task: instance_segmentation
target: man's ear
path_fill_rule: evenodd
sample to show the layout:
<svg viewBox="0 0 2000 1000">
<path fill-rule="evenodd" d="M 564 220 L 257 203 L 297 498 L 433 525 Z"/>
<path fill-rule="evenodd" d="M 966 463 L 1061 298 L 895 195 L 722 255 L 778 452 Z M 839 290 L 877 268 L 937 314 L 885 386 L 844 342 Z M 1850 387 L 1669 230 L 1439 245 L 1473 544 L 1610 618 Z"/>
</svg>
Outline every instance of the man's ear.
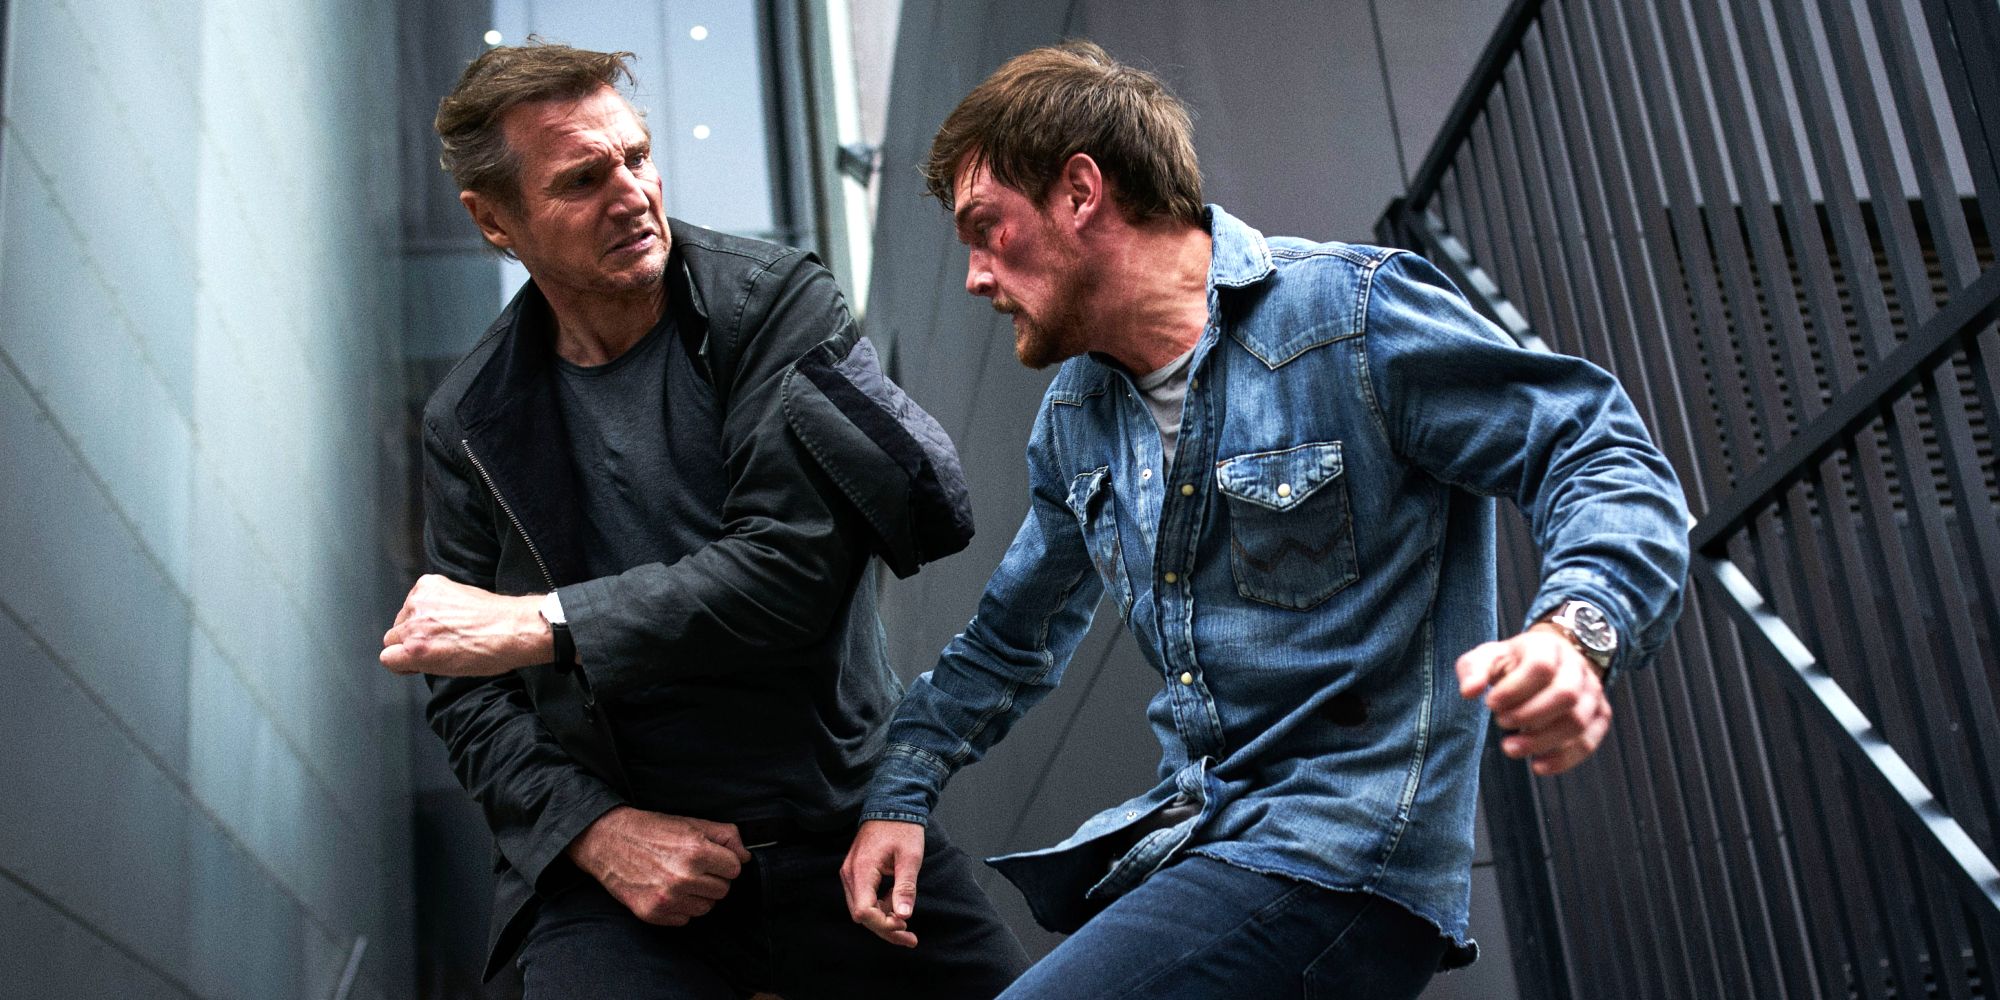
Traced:
<svg viewBox="0 0 2000 1000">
<path fill-rule="evenodd" d="M 1056 196 L 1079 230 L 1087 226 L 1109 205 L 1105 178 L 1094 159 L 1087 154 L 1079 152 L 1071 155 L 1064 165 L 1056 180 Z"/>
<path fill-rule="evenodd" d="M 512 240 L 507 230 L 509 223 L 502 217 L 500 205 L 492 198 L 472 191 L 460 191 L 459 198 L 486 240 L 501 251 L 512 251 Z"/>
</svg>

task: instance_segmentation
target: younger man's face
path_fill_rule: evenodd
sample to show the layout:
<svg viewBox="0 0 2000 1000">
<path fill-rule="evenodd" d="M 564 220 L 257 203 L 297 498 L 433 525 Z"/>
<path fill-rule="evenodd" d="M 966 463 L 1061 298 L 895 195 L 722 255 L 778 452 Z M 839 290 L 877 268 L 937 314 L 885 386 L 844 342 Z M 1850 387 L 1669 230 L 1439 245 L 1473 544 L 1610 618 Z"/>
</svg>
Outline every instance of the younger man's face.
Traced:
<svg viewBox="0 0 2000 1000">
<path fill-rule="evenodd" d="M 982 162 L 961 168 L 954 184 L 954 223 L 959 240 L 969 248 L 966 288 L 969 294 L 990 299 L 995 310 L 1013 316 L 1017 356 L 1028 367 L 1041 369 L 1092 349 L 1084 303 L 1095 281 L 1074 231 L 1065 228 L 1054 197 L 1039 205 L 1022 192 L 995 181 Z"/>
</svg>

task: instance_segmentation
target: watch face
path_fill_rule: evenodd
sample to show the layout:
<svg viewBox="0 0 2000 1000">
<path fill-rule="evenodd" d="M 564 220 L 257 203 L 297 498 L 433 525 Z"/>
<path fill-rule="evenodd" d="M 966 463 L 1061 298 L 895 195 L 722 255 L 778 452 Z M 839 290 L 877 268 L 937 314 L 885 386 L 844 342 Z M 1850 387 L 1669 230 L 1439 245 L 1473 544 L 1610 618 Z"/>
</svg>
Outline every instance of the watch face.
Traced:
<svg viewBox="0 0 2000 1000">
<path fill-rule="evenodd" d="M 1616 645 L 1615 631 L 1600 609 L 1592 605 L 1580 602 L 1573 606 L 1570 615 L 1572 630 L 1578 641 L 1588 649 L 1609 653 Z"/>
</svg>

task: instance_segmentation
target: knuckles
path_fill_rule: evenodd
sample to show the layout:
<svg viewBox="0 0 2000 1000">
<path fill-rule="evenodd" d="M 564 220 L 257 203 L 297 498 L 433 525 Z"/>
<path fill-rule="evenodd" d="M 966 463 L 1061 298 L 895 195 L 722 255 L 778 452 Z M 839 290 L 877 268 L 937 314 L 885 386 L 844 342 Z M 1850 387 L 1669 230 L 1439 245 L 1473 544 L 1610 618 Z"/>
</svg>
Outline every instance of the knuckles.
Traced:
<svg viewBox="0 0 2000 1000">
<path fill-rule="evenodd" d="M 632 908 L 635 915 L 647 923 L 665 926 L 684 926 L 692 917 L 704 914 L 713 906 L 708 901 L 693 897 L 682 898 L 669 893 L 651 893 Z"/>
</svg>

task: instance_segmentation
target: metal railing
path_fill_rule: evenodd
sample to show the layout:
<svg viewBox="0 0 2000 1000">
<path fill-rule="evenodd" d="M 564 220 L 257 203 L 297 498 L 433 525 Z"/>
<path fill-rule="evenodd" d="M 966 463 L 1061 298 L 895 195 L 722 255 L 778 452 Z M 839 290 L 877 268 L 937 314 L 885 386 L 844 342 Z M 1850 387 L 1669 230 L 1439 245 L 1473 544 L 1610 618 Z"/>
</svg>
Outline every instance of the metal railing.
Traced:
<svg viewBox="0 0 2000 1000">
<path fill-rule="evenodd" d="M 2000 949 L 2000 571 L 2000 503 L 1992 428 L 2000 419 L 2000 270 L 1992 267 L 2000 201 L 2000 3 L 1984 0 L 1516 0 L 1408 192 L 1381 220 L 1379 238 L 1424 252 L 1517 341 L 1589 357 L 1621 378 L 1688 488 L 1697 558 L 1687 613 L 1655 670 L 1635 673 L 1615 696 L 1614 734 L 1596 761 L 1572 775 L 1544 782 L 1490 759 L 1484 788 L 1524 995 L 1556 997 L 1989 997 Z M 1515 622 L 1533 586 L 1533 546 L 1518 521 L 1503 527 L 1503 625 Z"/>
</svg>

